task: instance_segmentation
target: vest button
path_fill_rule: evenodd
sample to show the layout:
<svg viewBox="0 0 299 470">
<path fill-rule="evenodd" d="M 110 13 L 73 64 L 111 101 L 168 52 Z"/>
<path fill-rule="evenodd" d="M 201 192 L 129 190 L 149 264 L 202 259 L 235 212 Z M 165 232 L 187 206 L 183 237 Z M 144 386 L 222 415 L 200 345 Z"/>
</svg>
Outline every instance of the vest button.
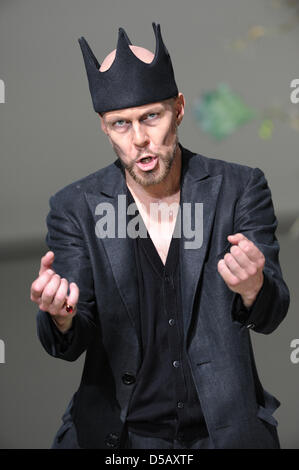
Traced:
<svg viewBox="0 0 299 470">
<path fill-rule="evenodd" d="M 135 376 L 127 372 L 122 376 L 122 382 L 126 385 L 132 385 L 136 380 Z"/>
<path fill-rule="evenodd" d="M 119 434 L 117 433 L 111 433 L 107 435 L 104 441 L 105 445 L 110 448 L 115 448 L 119 447 L 120 443 Z"/>
</svg>

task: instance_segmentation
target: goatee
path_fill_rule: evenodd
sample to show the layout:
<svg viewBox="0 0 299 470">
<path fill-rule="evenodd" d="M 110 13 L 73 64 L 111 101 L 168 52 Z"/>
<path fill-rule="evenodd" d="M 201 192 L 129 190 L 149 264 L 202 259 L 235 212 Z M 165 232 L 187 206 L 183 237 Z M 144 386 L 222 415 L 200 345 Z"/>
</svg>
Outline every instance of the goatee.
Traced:
<svg viewBox="0 0 299 470">
<path fill-rule="evenodd" d="M 177 146 L 178 142 L 178 135 L 176 131 L 175 139 L 174 143 L 171 149 L 167 155 L 162 155 L 158 153 L 155 154 L 159 160 L 158 162 L 159 168 L 157 173 L 157 168 L 145 172 L 141 175 L 135 171 L 135 162 L 129 163 L 130 164 L 125 163 L 118 153 L 117 149 L 113 145 L 113 148 L 122 166 L 130 175 L 134 180 L 134 181 L 143 186 L 148 186 L 161 183 L 165 179 L 169 173 L 173 164 L 175 156 Z M 139 156 L 136 160 L 138 160 Z"/>
</svg>

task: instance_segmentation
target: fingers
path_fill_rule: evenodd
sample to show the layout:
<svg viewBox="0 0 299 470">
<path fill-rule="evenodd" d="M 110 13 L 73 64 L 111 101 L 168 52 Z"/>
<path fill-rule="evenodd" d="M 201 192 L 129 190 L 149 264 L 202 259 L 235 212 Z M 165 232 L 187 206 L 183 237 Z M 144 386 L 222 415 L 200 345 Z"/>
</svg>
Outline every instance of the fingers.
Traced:
<svg viewBox="0 0 299 470">
<path fill-rule="evenodd" d="M 68 281 L 62 277 L 60 284 L 58 288 L 51 304 L 49 307 L 50 313 L 59 314 L 59 316 L 69 317 L 76 312 L 76 306 L 78 302 L 79 296 L 79 290 L 78 286 L 74 283 L 70 283 L 70 293 L 68 297 L 67 296 L 69 285 Z M 73 308 L 70 312 L 66 311 L 65 304 L 71 305 Z"/>
<path fill-rule="evenodd" d="M 43 274 L 47 269 L 50 269 L 54 260 L 54 252 L 52 251 L 48 251 L 41 259 L 40 269 L 39 271 L 39 275 Z"/>
<path fill-rule="evenodd" d="M 234 291 L 238 292 L 242 295 L 249 297 L 252 293 L 256 294 L 260 289 L 263 277 L 262 271 L 265 263 L 265 258 L 263 254 L 253 242 L 248 239 L 241 233 L 236 233 L 238 234 L 230 235 L 226 238 L 234 245 L 230 248 L 230 253 L 226 253 L 223 259 L 218 262 L 217 268 L 219 273 L 228 286 Z"/>
<path fill-rule="evenodd" d="M 76 307 L 79 297 L 79 289 L 76 283 L 70 283 L 70 286 L 68 282 L 65 278 L 60 278 L 60 275 L 54 274 L 51 279 L 45 287 L 41 297 L 40 306 L 39 304 L 40 309 L 48 312 L 52 315 L 56 315 L 66 317 L 70 316 L 71 313 L 75 313 Z M 72 312 L 67 312 L 65 308 L 65 302 L 73 307 Z M 69 286 L 70 288 L 70 292 L 68 298 L 67 296 Z"/>
<path fill-rule="evenodd" d="M 46 311 L 52 315 L 65 316 L 70 316 L 71 313 L 75 313 L 76 306 L 79 298 L 79 289 L 76 283 L 73 282 L 69 284 L 66 278 L 62 278 L 51 269 L 45 269 L 46 266 L 50 266 L 54 260 L 54 253 L 50 251 L 41 259 L 41 263 L 40 276 L 31 284 L 30 296 L 31 300 L 37 304 L 41 310 Z M 67 312 L 65 308 L 65 302 L 73 307 L 73 312 Z"/>
<path fill-rule="evenodd" d="M 232 234 L 227 237 L 230 243 L 234 244 L 238 244 L 241 240 L 249 240 L 241 233 L 235 233 L 237 234 Z"/>
<path fill-rule="evenodd" d="M 53 307 L 55 311 L 60 312 L 64 305 L 65 300 L 67 296 L 68 288 L 68 281 L 64 278 L 63 277 L 60 281 L 60 285 L 59 285 L 57 290 L 56 291 L 55 297 L 53 297 L 52 303 L 52 307 Z"/>
<path fill-rule="evenodd" d="M 252 261 L 242 249 L 239 246 L 233 245 L 230 250 L 230 254 L 226 254 L 224 258 L 232 272 L 236 275 L 242 280 L 246 280 L 246 274 L 251 276 L 256 274 L 258 268 L 255 262 Z"/>
<path fill-rule="evenodd" d="M 44 289 L 47 284 L 55 273 L 54 272 L 53 270 L 47 270 L 42 274 L 32 283 L 31 288 L 31 300 L 34 302 L 39 303 L 40 300 Z"/>
<path fill-rule="evenodd" d="M 39 306 L 41 310 L 48 311 L 49 311 L 61 282 L 61 279 L 59 275 L 55 274 L 52 277 L 45 286 L 41 296 L 41 302 Z"/>
<path fill-rule="evenodd" d="M 79 289 L 76 283 L 72 282 L 71 284 L 70 282 L 70 292 L 67 301 L 68 304 L 74 307 L 77 305 L 79 297 Z"/>
<path fill-rule="evenodd" d="M 223 279 L 226 283 L 227 284 L 231 286 L 236 286 L 240 281 L 238 277 L 234 275 L 226 264 L 226 263 L 223 258 L 218 262 L 218 266 L 217 266 L 219 274 L 221 275 Z"/>
<path fill-rule="evenodd" d="M 248 259 L 247 264 L 250 262 L 256 263 L 259 268 L 263 266 L 265 262 L 265 258 L 263 254 L 254 243 L 247 238 L 241 233 L 236 233 L 238 234 L 230 235 L 227 237 L 230 243 L 235 246 L 238 246 L 241 251 L 237 252 L 236 250 L 233 252 L 231 247 L 231 252 L 235 257 L 242 267 L 246 263 L 246 259 L 243 254 L 245 254 Z"/>
</svg>

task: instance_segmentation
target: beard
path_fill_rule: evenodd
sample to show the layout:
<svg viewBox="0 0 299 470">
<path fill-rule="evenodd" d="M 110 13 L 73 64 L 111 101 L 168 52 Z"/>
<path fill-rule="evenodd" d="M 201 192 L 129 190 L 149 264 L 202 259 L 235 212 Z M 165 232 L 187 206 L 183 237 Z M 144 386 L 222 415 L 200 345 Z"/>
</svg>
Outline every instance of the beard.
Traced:
<svg viewBox="0 0 299 470">
<path fill-rule="evenodd" d="M 122 166 L 130 175 L 134 180 L 134 181 L 142 186 L 148 186 L 158 184 L 162 182 L 166 178 L 170 171 L 174 161 L 177 146 L 178 142 L 178 137 L 177 126 L 175 132 L 175 138 L 173 143 L 166 155 L 163 155 L 158 152 L 158 153 L 153 154 L 158 157 L 158 168 L 156 167 L 152 170 L 141 172 L 143 170 L 135 171 L 135 162 L 139 159 L 141 155 L 138 156 L 134 162 L 129 163 L 125 163 L 121 157 L 117 147 L 113 145 L 114 152 L 115 152 Z M 144 149 L 142 154 L 145 154 Z"/>
</svg>

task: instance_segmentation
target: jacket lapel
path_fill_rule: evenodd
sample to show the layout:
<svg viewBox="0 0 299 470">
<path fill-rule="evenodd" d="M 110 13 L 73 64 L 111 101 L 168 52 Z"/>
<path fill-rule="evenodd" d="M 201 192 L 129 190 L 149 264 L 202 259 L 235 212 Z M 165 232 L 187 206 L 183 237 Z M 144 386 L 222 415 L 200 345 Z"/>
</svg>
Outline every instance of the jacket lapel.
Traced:
<svg viewBox="0 0 299 470">
<path fill-rule="evenodd" d="M 98 244 L 103 244 L 105 250 L 110 263 L 111 269 L 121 296 L 131 321 L 134 327 L 138 328 L 138 313 L 139 308 L 138 285 L 133 240 L 127 236 L 122 238 L 118 236 L 119 222 L 118 216 L 119 214 L 118 205 L 122 204 L 123 209 L 127 201 L 126 194 L 126 185 L 123 171 L 116 162 L 109 166 L 109 174 L 105 174 L 103 178 L 99 183 L 98 189 L 91 192 L 86 192 L 85 196 L 95 223 L 96 224 L 100 218 L 98 214 L 98 210 L 99 204 L 111 204 L 115 215 L 115 236 L 110 238 L 96 238 Z M 122 196 L 122 201 L 119 197 Z M 122 217 L 124 211 L 122 210 Z"/>
<path fill-rule="evenodd" d="M 184 324 L 184 332 L 186 338 L 191 319 L 194 300 L 197 287 L 200 277 L 211 233 L 216 208 L 217 200 L 222 181 L 222 175 L 210 176 L 205 167 L 200 155 L 196 155 L 184 149 L 184 153 L 190 157 L 185 160 L 185 167 L 182 178 L 181 201 L 183 203 L 192 203 L 192 210 L 193 208 L 193 203 L 202 203 L 203 214 L 202 233 L 202 244 L 200 248 L 192 249 L 186 247 L 185 242 L 189 240 L 184 236 L 184 230 L 182 230 L 180 257 L 181 275 L 182 304 Z M 192 211 L 192 225 L 194 228 L 194 209 Z M 184 211 L 184 205 L 182 203 L 182 210 Z"/>
</svg>

